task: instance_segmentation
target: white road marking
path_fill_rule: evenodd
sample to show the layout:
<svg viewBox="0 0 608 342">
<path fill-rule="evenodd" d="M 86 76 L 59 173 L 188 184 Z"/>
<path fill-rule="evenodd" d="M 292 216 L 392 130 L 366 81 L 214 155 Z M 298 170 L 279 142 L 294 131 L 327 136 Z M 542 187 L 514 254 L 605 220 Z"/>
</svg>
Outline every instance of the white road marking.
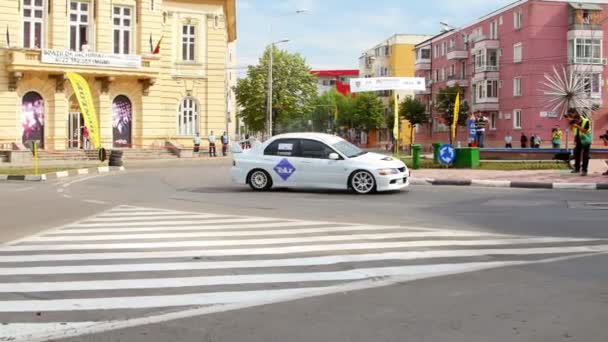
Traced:
<svg viewBox="0 0 608 342">
<path fill-rule="evenodd" d="M 104 321 L 102 322 L 68 322 L 70 323 L 63 322 L 41 323 L 13 323 L 0 325 L 0 341 L 29 341 L 33 336 L 45 334 L 51 334 L 54 332 L 62 330 L 67 330 L 73 332 L 86 327 L 90 327 L 100 323 L 106 324 L 110 321 Z"/>
<path fill-rule="evenodd" d="M 102 201 L 98 200 L 94 200 L 86 199 L 85 200 L 81 200 L 84 202 L 94 204 L 101 204 L 99 205 L 107 204 L 107 202 Z"/>
<path fill-rule="evenodd" d="M 390 234 L 375 234 L 343 235 L 322 236 L 289 238 L 230 240 L 194 241 L 145 242 L 81 244 L 28 245 L 24 244 L 4 247 L 0 247 L 0 252 L 44 251 L 93 250 L 134 249 L 214 247 L 248 246 L 282 244 L 352 241 L 361 240 L 382 240 L 408 238 L 409 233 L 392 233 Z M 479 241 L 475 240 L 424 240 L 396 242 L 396 246 L 403 248 L 435 247 L 446 246 L 501 245 L 516 244 L 527 244 L 571 242 L 585 242 L 598 241 L 599 239 L 543 238 L 531 238 L 527 239 L 491 239 Z"/>
<path fill-rule="evenodd" d="M 339 227 L 315 228 L 309 228 L 293 230 L 292 229 L 255 231 L 248 230 L 244 231 L 193 232 L 183 233 L 146 233 L 145 237 L 141 234 L 101 235 L 82 235 L 44 236 L 31 239 L 28 241 L 37 242 L 70 241 L 100 241 L 142 239 L 175 239 L 205 237 L 232 237 L 294 235 L 305 234 L 345 232 L 372 231 L 379 232 L 383 230 L 394 230 L 398 228 L 380 228 L 373 226 L 341 226 Z M 438 231 L 436 232 L 410 232 L 406 233 L 408 238 L 439 237 L 469 237 L 498 236 L 498 234 L 484 234 L 473 232 L 445 231 Z"/>
<path fill-rule="evenodd" d="M 166 214 L 163 215 L 146 215 L 131 217 L 114 217 L 110 216 L 98 217 L 94 219 L 88 220 L 87 219 L 86 223 L 105 223 L 105 224 L 118 222 L 119 225 L 121 221 L 122 222 L 135 221 L 144 222 L 150 220 L 164 220 L 187 219 L 194 219 L 217 218 L 229 218 L 229 216 L 218 215 L 214 214 L 203 214 L 173 215 L 169 216 Z"/>
<path fill-rule="evenodd" d="M 72 225 L 69 228 L 82 228 L 105 227 L 111 226 L 112 227 L 126 227 L 149 226 L 165 226 L 178 224 L 183 225 L 202 225 L 215 224 L 232 223 L 251 222 L 268 221 L 268 219 L 258 218 L 242 218 L 240 219 L 236 218 L 234 219 L 229 219 L 207 220 L 203 221 L 193 220 L 189 220 L 179 221 L 164 219 L 151 222 L 129 222 L 117 223 L 115 222 L 111 224 L 105 223 L 83 223 Z M 296 223 L 309 223 L 314 221 L 303 221 L 299 222 L 293 222 Z M 203 216 L 200 219 L 207 218 Z"/>
<path fill-rule="evenodd" d="M 123 273 L 138 272 L 149 272 L 195 270 L 236 269 L 282 267 L 322 266 L 343 263 L 398 260 L 403 261 L 433 258 L 455 258 L 500 255 L 511 255 L 522 256 L 529 255 L 587 253 L 595 253 L 608 252 L 608 245 L 598 245 L 594 246 L 584 246 L 506 249 L 478 249 L 456 250 L 444 250 L 382 253 L 376 254 L 352 254 L 281 259 L 242 260 L 236 261 L 206 261 L 163 263 L 126 264 L 96 265 L 92 267 L 88 265 L 82 266 L 17 267 L 0 268 L 0 275 L 45 275 L 78 274 Z"/>
</svg>

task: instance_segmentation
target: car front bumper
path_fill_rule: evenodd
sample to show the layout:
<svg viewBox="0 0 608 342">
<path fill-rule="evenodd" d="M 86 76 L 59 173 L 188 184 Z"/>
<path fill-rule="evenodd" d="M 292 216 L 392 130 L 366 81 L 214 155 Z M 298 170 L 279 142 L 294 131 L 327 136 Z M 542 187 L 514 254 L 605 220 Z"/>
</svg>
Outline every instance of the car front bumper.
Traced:
<svg viewBox="0 0 608 342">
<path fill-rule="evenodd" d="M 389 191 L 395 191 L 400 190 L 404 188 L 409 187 L 410 183 L 410 177 L 409 173 L 402 173 L 393 175 L 385 176 L 376 175 L 377 189 L 378 192 Z"/>
</svg>

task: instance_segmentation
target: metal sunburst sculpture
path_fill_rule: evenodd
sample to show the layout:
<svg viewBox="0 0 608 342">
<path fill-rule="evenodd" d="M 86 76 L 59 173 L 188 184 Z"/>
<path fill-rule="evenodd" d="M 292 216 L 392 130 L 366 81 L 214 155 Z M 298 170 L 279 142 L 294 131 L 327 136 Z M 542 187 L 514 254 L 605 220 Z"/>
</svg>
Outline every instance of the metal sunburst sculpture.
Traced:
<svg viewBox="0 0 608 342">
<path fill-rule="evenodd" d="M 553 66 L 553 73 L 544 75 L 546 81 L 539 82 L 546 87 L 543 91 L 546 98 L 547 106 L 554 112 L 561 114 L 561 119 L 566 114 L 569 108 L 576 108 L 580 114 L 591 118 L 593 112 L 600 108 L 585 90 L 586 86 L 584 77 L 581 73 L 567 71 L 564 66 L 561 73 Z"/>
</svg>

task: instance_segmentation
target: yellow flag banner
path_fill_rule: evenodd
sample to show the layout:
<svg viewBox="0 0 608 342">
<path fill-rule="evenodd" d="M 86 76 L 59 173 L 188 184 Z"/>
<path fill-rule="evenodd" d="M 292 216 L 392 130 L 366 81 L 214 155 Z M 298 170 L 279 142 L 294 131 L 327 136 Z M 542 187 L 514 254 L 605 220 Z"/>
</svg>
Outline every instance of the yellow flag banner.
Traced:
<svg viewBox="0 0 608 342">
<path fill-rule="evenodd" d="M 455 101 L 454 108 L 454 118 L 452 128 L 452 141 L 454 140 L 456 136 L 456 132 L 458 124 L 460 109 L 460 94 L 458 93 Z"/>
<path fill-rule="evenodd" d="M 79 74 L 72 72 L 66 72 L 67 76 L 71 84 L 78 102 L 83 119 L 93 146 L 96 150 L 100 148 L 100 138 L 99 125 L 90 89 L 86 80 Z"/>
</svg>

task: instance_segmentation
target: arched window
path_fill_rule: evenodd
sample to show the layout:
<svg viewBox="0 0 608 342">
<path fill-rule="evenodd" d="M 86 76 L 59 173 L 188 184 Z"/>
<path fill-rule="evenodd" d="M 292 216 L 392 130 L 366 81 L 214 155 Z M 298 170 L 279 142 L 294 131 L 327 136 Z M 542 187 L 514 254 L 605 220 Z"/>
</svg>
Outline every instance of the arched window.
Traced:
<svg viewBox="0 0 608 342">
<path fill-rule="evenodd" d="M 23 129 L 22 138 L 22 143 L 26 146 L 30 148 L 32 147 L 34 141 L 37 141 L 40 148 L 44 148 L 44 100 L 40 94 L 36 92 L 27 92 L 22 99 L 22 125 Z"/>
<path fill-rule="evenodd" d="M 193 135 L 198 132 L 199 113 L 198 108 L 198 103 L 195 98 L 189 97 L 185 97 L 182 101 L 179 108 L 178 119 L 178 134 L 186 136 L 187 135 Z"/>
</svg>

